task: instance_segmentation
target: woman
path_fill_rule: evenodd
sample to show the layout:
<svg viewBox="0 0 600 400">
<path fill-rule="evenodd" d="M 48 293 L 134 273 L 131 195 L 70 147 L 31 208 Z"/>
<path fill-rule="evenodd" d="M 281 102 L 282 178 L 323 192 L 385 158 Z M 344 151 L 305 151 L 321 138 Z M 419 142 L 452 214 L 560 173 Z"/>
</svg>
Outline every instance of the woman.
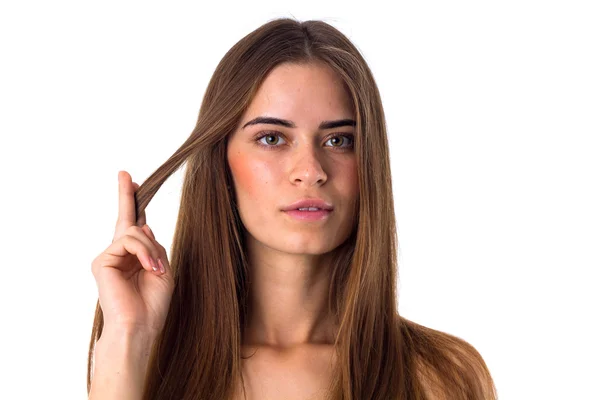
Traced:
<svg viewBox="0 0 600 400">
<path fill-rule="evenodd" d="M 324 22 L 280 19 L 268 22 L 239 41 L 221 60 L 208 86 L 194 131 L 174 155 L 138 188 L 127 173 L 119 173 L 119 214 L 114 241 L 91 265 L 100 292 L 88 358 L 88 391 L 92 399 L 128 398 L 141 399 L 496 399 L 494 384 L 483 359 L 471 345 L 456 337 L 417 324 L 398 315 L 396 304 L 397 242 L 385 119 L 380 96 L 371 71 L 357 49 L 342 33 Z M 188 162 L 170 261 L 146 223 L 144 209 L 159 188 L 184 162 Z"/>
</svg>

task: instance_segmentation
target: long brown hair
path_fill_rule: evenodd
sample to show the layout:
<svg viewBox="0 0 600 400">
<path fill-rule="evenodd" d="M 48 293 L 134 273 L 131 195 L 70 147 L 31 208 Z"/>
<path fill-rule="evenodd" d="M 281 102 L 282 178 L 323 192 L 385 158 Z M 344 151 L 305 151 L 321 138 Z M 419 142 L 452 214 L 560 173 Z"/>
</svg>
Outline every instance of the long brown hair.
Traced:
<svg viewBox="0 0 600 400">
<path fill-rule="evenodd" d="M 359 190 L 358 212 L 354 229 L 346 242 L 334 250 L 329 309 L 340 328 L 334 344 L 337 361 L 329 392 L 329 399 L 497 399 L 494 384 L 484 361 L 475 348 L 460 338 L 419 325 L 400 316 L 396 306 L 397 241 L 389 154 L 385 118 L 379 91 L 367 63 L 349 39 L 329 24 L 316 20 L 300 22 L 288 17 L 269 21 L 244 37 L 227 52 L 216 68 L 202 101 L 196 126 L 184 144 L 138 188 L 136 195 L 137 213 L 142 212 L 165 181 L 187 161 L 178 216 L 170 257 L 175 287 L 166 323 L 152 350 L 143 399 L 231 399 L 241 378 L 241 337 L 246 321 L 246 308 L 249 289 L 243 227 L 236 208 L 231 175 L 226 159 L 227 142 L 260 85 L 272 69 L 281 63 L 324 62 L 340 76 L 354 105 L 356 125 L 355 148 L 358 168 Z M 87 383 L 90 390 L 94 347 L 103 329 L 103 315 L 98 301 L 89 349 Z"/>
</svg>

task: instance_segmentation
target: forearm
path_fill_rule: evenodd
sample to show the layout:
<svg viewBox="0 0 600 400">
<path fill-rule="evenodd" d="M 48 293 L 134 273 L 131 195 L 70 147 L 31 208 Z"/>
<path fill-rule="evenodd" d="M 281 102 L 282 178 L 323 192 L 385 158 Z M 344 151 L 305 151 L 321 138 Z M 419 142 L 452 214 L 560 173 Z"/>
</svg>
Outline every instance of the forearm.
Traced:
<svg viewBox="0 0 600 400">
<path fill-rule="evenodd" d="M 141 400 L 143 391 L 150 354 L 156 336 L 125 329 L 104 331 L 97 343 L 94 354 L 94 372 L 92 378 L 89 396 L 88 400 Z"/>
</svg>

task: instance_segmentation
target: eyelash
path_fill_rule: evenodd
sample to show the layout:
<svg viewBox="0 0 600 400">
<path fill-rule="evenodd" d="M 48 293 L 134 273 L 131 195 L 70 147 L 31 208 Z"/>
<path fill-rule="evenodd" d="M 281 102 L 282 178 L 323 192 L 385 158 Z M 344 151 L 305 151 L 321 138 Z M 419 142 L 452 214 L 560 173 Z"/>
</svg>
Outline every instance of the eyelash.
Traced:
<svg viewBox="0 0 600 400">
<path fill-rule="evenodd" d="M 260 147 L 265 148 L 268 150 L 274 150 L 282 146 L 276 145 L 266 145 L 259 142 L 262 138 L 269 136 L 275 136 L 283 138 L 281 133 L 274 131 L 268 131 L 264 132 L 260 132 L 254 139 L 255 143 Z M 344 147 L 334 146 L 326 146 L 331 147 L 341 152 L 346 151 L 353 149 L 354 145 L 354 135 L 350 134 L 333 134 L 328 137 L 327 138 L 326 142 L 335 137 L 340 137 L 349 139 L 352 143 L 349 145 Z"/>
</svg>

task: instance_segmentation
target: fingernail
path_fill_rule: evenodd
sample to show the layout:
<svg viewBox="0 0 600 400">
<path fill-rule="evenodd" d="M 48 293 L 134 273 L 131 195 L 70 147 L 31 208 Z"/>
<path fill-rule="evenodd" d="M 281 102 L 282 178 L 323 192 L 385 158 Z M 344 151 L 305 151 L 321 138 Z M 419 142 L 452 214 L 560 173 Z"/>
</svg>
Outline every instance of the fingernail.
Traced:
<svg viewBox="0 0 600 400">
<path fill-rule="evenodd" d="M 166 271 L 164 266 L 160 258 L 157 258 L 161 273 L 163 273 L 163 275 Z"/>
<path fill-rule="evenodd" d="M 158 271 L 158 269 L 157 265 L 155 261 L 152 257 L 148 257 L 149 263 L 151 266 L 153 270 L 154 271 Z"/>
</svg>

